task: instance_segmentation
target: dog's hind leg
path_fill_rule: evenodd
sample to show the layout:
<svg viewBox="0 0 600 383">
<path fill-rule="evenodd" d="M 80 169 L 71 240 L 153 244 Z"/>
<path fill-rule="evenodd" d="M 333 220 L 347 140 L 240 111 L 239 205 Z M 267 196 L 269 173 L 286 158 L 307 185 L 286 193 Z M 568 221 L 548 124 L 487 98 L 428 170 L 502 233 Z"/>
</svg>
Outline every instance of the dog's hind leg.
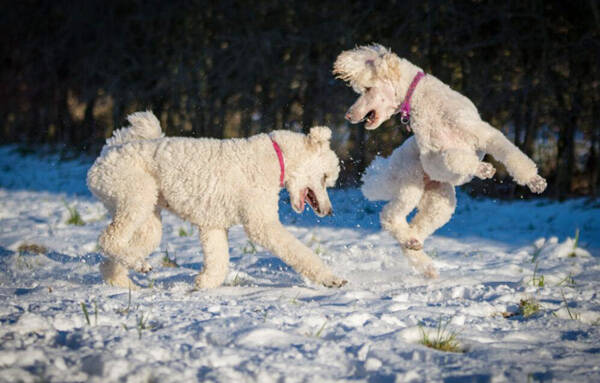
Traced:
<svg viewBox="0 0 600 383">
<path fill-rule="evenodd" d="M 410 222 L 410 226 L 413 232 L 414 237 L 422 243 L 428 237 L 439 228 L 446 224 L 452 216 L 456 207 L 456 199 L 454 186 L 448 183 L 444 183 L 435 181 L 427 181 L 424 192 L 417 208 L 418 212 Z"/>
<path fill-rule="evenodd" d="M 431 259 L 422 249 L 416 250 L 411 249 L 403 247 L 403 253 L 410 263 L 417 271 L 423 275 L 428 278 L 438 278 L 438 273 Z"/>
<path fill-rule="evenodd" d="M 200 229 L 200 239 L 202 244 L 204 259 L 204 266 L 202 272 L 196 277 L 195 282 L 199 288 L 214 288 L 220 286 L 227 276 L 229 264 L 229 251 L 228 246 L 227 231 L 223 229 L 210 229 L 204 230 Z"/>
<path fill-rule="evenodd" d="M 118 262 L 111 258 L 109 258 L 100 264 L 100 270 L 104 280 L 108 285 L 124 288 L 129 288 L 133 290 L 140 289 L 136 284 L 132 282 L 128 276 L 128 269 L 122 264 Z"/>
<path fill-rule="evenodd" d="M 409 179 L 403 179 L 397 194 L 394 199 L 385 205 L 380 215 L 380 219 L 382 227 L 393 235 L 400 243 L 402 247 L 420 249 L 418 239 L 413 234 L 413 232 L 407 222 L 406 218 L 415 208 L 421 199 L 424 189 L 424 183 L 422 173 L 417 177 L 413 177 Z"/>
<path fill-rule="evenodd" d="M 135 231 L 130 240 L 129 243 L 130 248 L 140 257 L 141 269 L 137 271 L 147 272 L 153 269 L 151 265 L 145 262 L 145 258 L 160 245 L 162 232 L 162 226 L 160 212 L 160 207 L 156 206 L 153 214 L 149 215 L 145 222 Z"/>
<path fill-rule="evenodd" d="M 127 181 L 113 183 L 123 187 L 112 191 L 111 204 L 114 208 L 113 220 L 99 237 L 99 245 L 109 257 L 129 268 L 142 272 L 150 270 L 144 259 L 147 254 L 142 247 L 132 246 L 131 242 L 134 235 L 153 215 L 157 199 L 157 187 L 153 177 L 141 171 L 134 172 L 130 171 L 120 176 Z"/>
<path fill-rule="evenodd" d="M 437 272 L 430 257 L 422 250 L 422 244 L 427 237 L 431 235 L 434 231 L 448 222 L 453 214 L 456 206 L 455 190 L 451 184 L 432 181 L 426 182 L 424 192 L 418 205 L 418 212 L 412 220 L 410 226 L 409 234 L 420 246 L 416 248 L 413 246 L 403 246 L 403 252 L 414 268 L 427 277 L 434 278 L 438 276 Z"/>
</svg>

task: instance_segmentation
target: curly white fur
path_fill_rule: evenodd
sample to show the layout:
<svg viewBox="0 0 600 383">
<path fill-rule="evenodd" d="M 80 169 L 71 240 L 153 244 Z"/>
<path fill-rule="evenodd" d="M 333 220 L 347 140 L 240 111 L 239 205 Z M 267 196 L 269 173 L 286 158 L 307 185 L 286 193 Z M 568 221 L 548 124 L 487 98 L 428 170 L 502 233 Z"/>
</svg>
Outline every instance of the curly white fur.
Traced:
<svg viewBox="0 0 600 383">
<path fill-rule="evenodd" d="M 223 282 L 227 274 L 229 262 L 227 231 L 232 225 L 242 224 L 251 240 L 271 251 L 299 272 L 313 281 L 328 286 L 342 286 L 345 281 L 333 275 L 329 268 L 308 248 L 290 234 L 278 220 L 278 199 L 280 187 L 280 165 L 271 140 L 276 141 L 281 149 L 285 163 L 285 184 L 295 210 L 304 211 L 305 202 L 309 202 L 319 216 L 330 214 L 332 210 L 326 188 L 334 185 L 339 173 L 338 158 L 329 147 L 330 131 L 327 127 L 314 127 L 308 136 L 288 131 L 274 131 L 270 135 L 262 134 L 246 139 L 218 140 L 214 139 L 164 138 L 158 121 L 151 111 L 134 113 L 128 117 L 131 126 L 115 132 L 88 173 L 88 187 L 106 206 L 112 217 L 112 221 L 100 236 L 99 243 L 108 259 L 101 266 L 102 275 L 109 284 L 122 287 L 135 287 L 127 275 L 129 269 L 147 273 L 152 268 L 144 259 L 161 243 L 161 209 L 166 209 L 198 226 L 204 255 L 204 268 L 195 281 L 200 288 L 218 287 Z"/>
<path fill-rule="evenodd" d="M 451 218 L 456 206 L 454 187 L 470 181 L 472 177 L 491 178 L 495 171 L 492 165 L 481 161 L 485 153 L 489 153 L 506 166 L 507 170 L 517 183 L 528 186 L 533 192 L 540 193 L 546 188 L 546 181 L 539 176 L 535 163 L 530 159 L 496 129 L 482 121 L 476 108 L 469 99 L 452 89 L 432 75 L 426 75 L 418 84 L 411 99 L 411 112 L 410 125 L 415 135 L 407 140 L 386 159 L 377 158 L 367 170 L 363 178 L 362 192 L 368 199 L 391 201 L 384 208 L 381 215 L 382 227 L 391 232 L 399 241 L 405 254 L 418 270 L 431 277 L 438 275 L 431 260 L 422 250 L 423 241 Z M 399 57 L 381 45 L 375 44 L 342 52 L 336 60 L 333 70 L 337 77 L 349 83 L 360 96 L 347 112 L 346 117 L 352 124 L 366 120 L 365 129 L 375 129 L 397 112 L 415 75 L 423 70 L 408 61 Z M 416 207 L 419 211 L 409 225 L 405 217 Z"/>
</svg>

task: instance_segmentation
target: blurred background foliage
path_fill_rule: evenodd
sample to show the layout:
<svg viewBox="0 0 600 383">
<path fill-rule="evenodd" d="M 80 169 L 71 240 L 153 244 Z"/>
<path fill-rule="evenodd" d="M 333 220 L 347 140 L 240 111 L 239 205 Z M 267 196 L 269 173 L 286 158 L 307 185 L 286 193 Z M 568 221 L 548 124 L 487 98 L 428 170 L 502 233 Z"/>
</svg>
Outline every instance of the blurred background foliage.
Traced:
<svg viewBox="0 0 600 383">
<path fill-rule="evenodd" d="M 292 0 L 218 1 L 65 1 L 23 1 L 5 3 L 0 14 L 0 45 L 2 64 L 0 75 L 0 136 L 3 143 L 50 144 L 96 155 L 111 131 L 124 125 L 127 113 L 151 108 L 160 119 L 168 135 L 242 137 L 275 129 L 306 131 L 313 125 L 329 125 L 334 131 L 334 148 L 344 162 L 340 185 L 356 185 L 361 173 L 375 155 L 387 155 L 408 136 L 396 118 L 372 133 L 346 123 L 342 117 L 357 95 L 330 74 L 334 60 L 341 51 L 372 42 L 381 43 L 471 98 L 484 118 L 500 129 L 537 162 L 550 183 L 546 196 L 561 198 L 578 195 L 597 196 L 600 177 L 600 6 L 596 0 L 549 1 L 537 0 L 511 1 L 376 1 L 360 2 Z M 495 182 L 472 182 L 468 187 L 472 193 L 511 198 L 522 196 L 527 191 L 514 185 L 500 168 Z"/>
</svg>

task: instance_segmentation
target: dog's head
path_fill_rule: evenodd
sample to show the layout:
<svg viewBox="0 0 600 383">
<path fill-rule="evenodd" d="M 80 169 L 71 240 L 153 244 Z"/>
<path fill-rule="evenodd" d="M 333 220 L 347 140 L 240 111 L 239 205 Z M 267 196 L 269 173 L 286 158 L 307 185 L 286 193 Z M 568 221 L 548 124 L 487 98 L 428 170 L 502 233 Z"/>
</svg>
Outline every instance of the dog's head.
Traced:
<svg viewBox="0 0 600 383">
<path fill-rule="evenodd" d="M 339 160 L 335 152 L 330 149 L 331 130 L 326 127 L 313 127 L 308 135 L 302 135 L 299 142 L 297 133 L 278 131 L 274 138 L 281 144 L 284 149 L 286 172 L 285 186 L 289 194 L 293 209 L 298 213 L 303 212 L 306 202 L 310 205 L 316 214 L 320 217 L 334 213 L 327 192 L 327 187 L 333 187 L 339 175 Z M 291 135 L 297 135 L 292 139 L 286 139 Z"/>
<path fill-rule="evenodd" d="M 365 122 L 365 128 L 371 130 L 377 128 L 394 114 L 398 106 L 398 101 L 394 84 L 400 76 L 400 59 L 388 49 L 378 44 L 366 46 L 361 46 L 351 50 L 343 51 L 337 58 L 334 64 L 333 72 L 336 77 L 345 81 L 360 95 L 358 99 L 348 110 L 345 117 L 352 123 Z"/>
</svg>

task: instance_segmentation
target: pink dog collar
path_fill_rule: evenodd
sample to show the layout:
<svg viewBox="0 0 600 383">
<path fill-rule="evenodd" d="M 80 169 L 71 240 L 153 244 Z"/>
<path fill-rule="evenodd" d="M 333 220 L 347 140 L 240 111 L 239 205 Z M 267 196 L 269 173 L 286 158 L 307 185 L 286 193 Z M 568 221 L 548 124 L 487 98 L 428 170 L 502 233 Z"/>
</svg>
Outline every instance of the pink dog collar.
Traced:
<svg viewBox="0 0 600 383">
<path fill-rule="evenodd" d="M 411 106 L 410 101 L 413 93 L 420 80 L 425 76 L 425 72 L 418 72 L 413 79 L 410 85 L 406 95 L 397 112 L 401 114 L 401 118 L 400 120 L 402 124 L 406 126 L 410 132 L 410 120 Z"/>
<path fill-rule="evenodd" d="M 283 156 L 282 152 L 279 146 L 276 141 L 271 138 L 272 143 L 275 151 L 278 157 L 279 162 L 280 166 L 280 187 L 284 187 L 284 182 L 285 168 Z"/>
</svg>

